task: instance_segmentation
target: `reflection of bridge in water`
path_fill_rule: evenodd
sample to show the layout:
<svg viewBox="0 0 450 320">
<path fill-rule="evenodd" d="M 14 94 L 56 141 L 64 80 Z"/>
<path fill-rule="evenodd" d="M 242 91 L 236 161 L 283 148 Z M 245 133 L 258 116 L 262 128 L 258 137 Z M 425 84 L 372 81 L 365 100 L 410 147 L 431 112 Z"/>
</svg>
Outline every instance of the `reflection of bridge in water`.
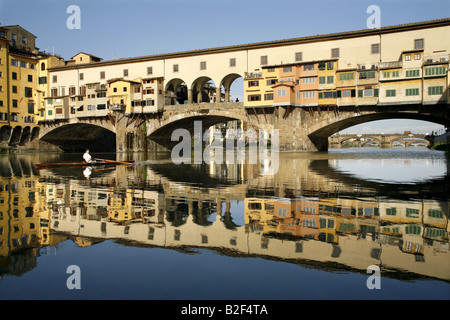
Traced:
<svg viewBox="0 0 450 320">
<path fill-rule="evenodd" d="M 197 168 L 179 167 L 169 165 L 149 164 L 94 172 L 90 180 L 84 180 L 80 169 L 79 177 L 65 175 L 60 171 L 43 170 L 39 175 L 24 174 L 29 163 L 24 160 L 13 164 L 22 168 L 22 175 L 5 178 L 13 184 L 24 184 L 27 188 L 8 189 L 2 187 L 1 192 L 18 203 L 28 203 L 34 207 L 34 215 L 20 208 L 16 220 L 27 226 L 32 218 L 35 225 L 47 225 L 57 234 L 66 235 L 82 246 L 91 245 L 106 239 L 115 239 L 128 244 L 190 251 L 194 248 L 205 248 L 234 256 L 256 256 L 281 260 L 322 269 L 364 272 L 368 265 L 382 265 L 384 275 L 407 278 L 432 277 L 450 281 L 448 238 L 448 202 L 433 199 L 431 189 L 419 200 L 407 199 L 418 195 L 414 188 L 398 192 L 399 198 L 388 189 L 378 188 L 376 183 L 365 185 L 358 179 L 341 174 L 332 168 L 325 159 L 298 159 L 295 163 L 290 158 L 281 160 L 279 175 L 273 177 L 260 175 L 260 165 L 232 166 L 201 166 Z M 30 230 L 23 230 L 19 239 L 7 239 L 4 243 L 19 243 Z M 188 176 L 195 176 L 199 182 L 191 182 Z M 432 182 L 445 188 L 447 182 Z M 390 198 L 380 196 L 377 191 L 385 192 Z M 16 236 L 5 231 L 2 236 Z M 45 233 L 40 231 L 35 236 L 42 237 Z M 357 183 L 361 192 L 355 193 Z"/>
<path fill-rule="evenodd" d="M 409 271 L 411 277 L 434 277 L 450 281 L 448 270 L 448 203 L 436 200 L 400 200 L 384 198 L 374 195 L 360 198 L 342 197 L 325 188 L 321 190 L 304 190 L 284 189 L 284 197 L 280 197 L 276 181 L 269 187 L 270 177 L 261 178 L 258 182 L 248 177 L 242 184 L 222 185 L 212 188 L 213 178 L 207 188 L 171 180 L 161 173 L 156 174 L 149 165 L 135 168 L 147 171 L 147 179 L 139 181 L 139 171 L 127 172 L 128 182 L 111 193 L 111 188 L 93 189 L 77 182 L 70 182 L 70 206 L 60 205 L 52 215 L 52 229 L 66 233 L 85 243 L 87 239 L 113 239 L 141 246 L 154 246 L 180 250 L 191 248 L 206 248 L 230 255 L 247 256 L 261 256 L 331 270 L 351 270 L 364 272 L 368 265 L 383 265 L 385 275 L 390 274 L 395 277 L 405 277 L 405 270 Z M 95 199 L 102 193 L 103 205 L 96 201 L 93 207 L 82 207 L 86 202 L 86 194 Z M 108 208 L 103 215 L 98 215 L 98 206 Z M 243 213 L 244 221 L 238 222 L 237 216 Z M 397 215 L 390 215 L 395 210 Z"/>
</svg>

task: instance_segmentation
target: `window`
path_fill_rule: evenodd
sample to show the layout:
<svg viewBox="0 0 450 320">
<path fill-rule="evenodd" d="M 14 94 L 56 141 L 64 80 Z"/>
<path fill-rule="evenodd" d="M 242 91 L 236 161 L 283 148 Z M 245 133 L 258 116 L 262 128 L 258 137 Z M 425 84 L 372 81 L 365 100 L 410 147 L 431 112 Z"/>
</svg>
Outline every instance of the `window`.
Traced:
<svg viewBox="0 0 450 320">
<path fill-rule="evenodd" d="M 427 76 L 440 75 L 444 75 L 446 72 L 446 68 L 444 66 L 441 66 L 437 67 L 429 67 L 425 69 L 425 75 Z"/>
<path fill-rule="evenodd" d="M 179 70 L 179 65 L 178 64 L 174 64 L 173 67 L 173 72 L 178 72 Z"/>
<path fill-rule="evenodd" d="M 14 99 L 12 101 L 12 106 L 13 108 L 17 108 L 18 106 L 18 100 Z"/>
<path fill-rule="evenodd" d="M 201 61 L 200 64 L 200 70 L 206 70 L 206 61 Z"/>
<path fill-rule="evenodd" d="M 383 78 L 389 78 L 391 74 L 390 71 L 384 71 L 383 74 Z"/>
<path fill-rule="evenodd" d="M 32 75 L 28 75 L 27 79 L 28 77 L 28 82 L 33 82 L 33 76 Z"/>
<path fill-rule="evenodd" d="M 320 76 L 319 79 L 319 84 L 325 84 L 326 82 L 326 77 L 324 76 Z"/>
<path fill-rule="evenodd" d="M 420 60 L 421 58 L 421 54 L 415 54 L 414 56 L 414 60 Z"/>
<path fill-rule="evenodd" d="M 442 219 L 444 215 L 443 216 L 443 211 L 441 210 L 433 209 L 429 209 L 428 212 L 428 216 L 436 218 L 440 218 Z"/>
<path fill-rule="evenodd" d="M 332 49 L 331 50 L 331 57 L 334 58 L 339 58 L 339 53 L 340 55 L 339 48 L 334 48 Z"/>
<path fill-rule="evenodd" d="M 339 80 L 343 81 L 346 80 L 353 80 L 354 78 L 354 73 L 352 72 L 346 72 L 348 73 L 343 73 L 339 74 Z"/>
<path fill-rule="evenodd" d="M 27 67 L 27 62 L 23 61 L 20 61 L 20 67 L 25 68 Z"/>
<path fill-rule="evenodd" d="M 12 93 L 17 93 L 17 86 L 13 85 L 12 88 Z"/>
<path fill-rule="evenodd" d="M 14 59 L 11 59 L 11 66 L 18 66 L 18 60 Z"/>
<path fill-rule="evenodd" d="M 360 72 L 359 75 L 359 79 L 368 79 L 375 78 L 376 76 L 376 72 L 374 71 L 368 71 L 366 72 Z"/>
<path fill-rule="evenodd" d="M 56 97 L 57 95 L 57 88 L 53 88 L 52 90 L 51 88 L 51 95 L 52 97 Z"/>
<path fill-rule="evenodd" d="M 79 80 L 84 80 L 84 75 L 85 74 L 81 73 L 79 75 Z"/>
<path fill-rule="evenodd" d="M 343 90 L 341 93 L 341 97 L 349 97 L 353 96 L 351 94 L 352 90 Z"/>
<path fill-rule="evenodd" d="M 261 56 L 260 59 L 260 64 L 263 65 L 267 65 L 268 63 L 268 59 L 267 55 L 265 56 Z"/>
<path fill-rule="evenodd" d="M 105 110 L 106 108 L 106 104 L 98 104 L 97 106 L 97 110 Z"/>
<path fill-rule="evenodd" d="M 266 79 L 266 84 L 270 86 L 271 85 L 273 85 L 277 83 L 277 79 L 268 79 L 267 81 Z"/>
<path fill-rule="evenodd" d="M 396 90 L 394 89 L 388 89 L 390 90 L 386 90 L 386 97 L 395 97 L 396 95 Z"/>
<path fill-rule="evenodd" d="M 34 112 L 34 103 L 30 102 L 28 104 L 28 112 L 29 114 L 33 114 Z"/>
<path fill-rule="evenodd" d="M 311 84 L 315 83 L 315 79 L 317 78 L 313 77 L 305 77 L 307 78 L 303 78 L 302 81 L 303 84 Z"/>
<path fill-rule="evenodd" d="M 32 97 L 32 88 L 26 87 L 25 87 L 24 91 L 25 97 Z"/>
<path fill-rule="evenodd" d="M 420 76 L 420 70 L 416 69 L 418 70 L 406 70 L 406 77 L 416 77 Z"/>
<path fill-rule="evenodd" d="M 281 89 L 277 90 L 277 95 L 278 97 L 282 97 L 286 96 L 286 90 L 284 89 Z"/>
<path fill-rule="evenodd" d="M 399 71 L 393 71 L 392 73 L 392 77 L 399 77 Z"/>
<path fill-rule="evenodd" d="M 269 94 L 264 94 L 264 100 L 273 100 L 273 93 L 267 93 Z"/>
<path fill-rule="evenodd" d="M 295 55 L 295 61 L 302 61 L 302 52 L 296 52 Z"/>
<path fill-rule="evenodd" d="M 290 67 L 283 67 L 283 72 L 286 72 L 284 73 L 288 72 L 292 72 L 292 67 L 288 66 Z"/>
<path fill-rule="evenodd" d="M 128 69 L 124 69 L 123 71 L 123 75 L 124 77 L 128 77 Z"/>
<path fill-rule="evenodd" d="M 415 39 L 414 42 L 414 49 L 424 49 L 424 40 L 423 38 L 421 39 Z"/>
<path fill-rule="evenodd" d="M 415 218 L 419 217 L 419 211 L 418 209 L 406 208 L 406 216 L 409 217 Z"/>
<path fill-rule="evenodd" d="M 304 70 L 307 71 L 315 70 L 314 69 L 314 64 L 305 64 L 304 66 Z"/>
<path fill-rule="evenodd" d="M 331 84 L 334 83 L 334 76 L 327 76 L 327 84 Z"/>
<path fill-rule="evenodd" d="M 153 68 L 151 67 L 147 67 L 147 75 L 152 75 L 153 73 Z"/>
<path fill-rule="evenodd" d="M 11 77 L 12 75 L 12 80 L 17 80 L 17 73 L 16 72 L 12 72 Z"/>
<path fill-rule="evenodd" d="M 311 98 L 315 98 L 316 97 L 315 93 L 317 92 L 313 91 L 303 91 L 302 93 L 302 97 L 305 99 Z"/>
<path fill-rule="evenodd" d="M 69 90 L 69 95 L 73 96 L 74 95 L 76 94 L 76 88 L 74 87 L 70 87 Z"/>
<path fill-rule="evenodd" d="M 392 208 L 386 208 L 386 215 L 388 215 L 395 216 L 397 212 L 396 213 L 396 208 L 394 207 Z"/>
<path fill-rule="evenodd" d="M 45 63 L 41 63 L 41 71 L 45 71 L 46 70 L 46 66 Z"/>
<path fill-rule="evenodd" d="M 104 91 L 102 92 L 98 92 L 96 96 L 98 98 L 105 98 L 106 96 L 106 92 Z"/>
<path fill-rule="evenodd" d="M 328 61 L 327 64 L 327 70 L 333 70 L 334 68 L 334 62 L 332 61 Z"/>
<path fill-rule="evenodd" d="M 101 71 L 100 74 L 100 79 L 105 79 L 105 71 Z"/>
<path fill-rule="evenodd" d="M 419 95 L 419 88 L 409 88 L 411 89 L 406 89 L 406 96 L 415 96 Z"/>
<path fill-rule="evenodd" d="M 261 95 L 257 94 L 258 95 L 249 95 L 248 97 L 248 101 L 261 101 Z"/>
<path fill-rule="evenodd" d="M 56 83 L 57 81 L 57 76 L 55 75 L 53 75 L 52 80 L 53 83 Z"/>
<path fill-rule="evenodd" d="M 269 68 L 268 67 L 267 72 L 275 72 L 275 68 Z"/>
<path fill-rule="evenodd" d="M 113 92 L 117 92 L 117 88 L 113 88 Z"/>
<path fill-rule="evenodd" d="M 376 54 L 380 53 L 380 47 L 379 43 L 375 44 L 372 44 L 371 47 L 371 52 L 372 54 Z"/>
<path fill-rule="evenodd" d="M 428 95 L 442 95 L 443 93 L 443 86 L 433 86 L 428 88 Z"/>
<path fill-rule="evenodd" d="M 127 92 L 127 87 L 123 87 L 123 92 Z"/>
<path fill-rule="evenodd" d="M 24 36 L 22 36 L 22 44 L 26 44 L 27 42 L 27 38 Z"/>
<path fill-rule="evenodd" d="M 411 59 L 411 55 L 407 54 L 409 55 L 405 55 L 405 57 L 404 55 L 405 61 L 410 61 Z"/>
<path fill-rule="evenodd" d="M 259 81 L 249 81 L 248 84 L 249 87 L 259 86 Z"/>
<path fill-rule="evenodd" d="M 231 67 L 235 67 L 236 65 L 236 59 L 234 58 L 230 58 L 229 65 Z"/>
</svg>

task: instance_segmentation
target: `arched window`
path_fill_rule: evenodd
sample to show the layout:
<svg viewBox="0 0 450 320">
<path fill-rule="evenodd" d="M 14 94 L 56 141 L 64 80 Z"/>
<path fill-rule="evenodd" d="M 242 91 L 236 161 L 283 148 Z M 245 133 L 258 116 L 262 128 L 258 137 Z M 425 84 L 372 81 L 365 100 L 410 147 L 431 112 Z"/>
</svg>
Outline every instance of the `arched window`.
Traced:
<svg viewBox="0 0 450 320">
<path fill-rule="evenodd" d="M 41 71 L 45 71 L 45 67 L 46 69 L 45 64 L 45 63 L 41 63 Z"/>
</svg>

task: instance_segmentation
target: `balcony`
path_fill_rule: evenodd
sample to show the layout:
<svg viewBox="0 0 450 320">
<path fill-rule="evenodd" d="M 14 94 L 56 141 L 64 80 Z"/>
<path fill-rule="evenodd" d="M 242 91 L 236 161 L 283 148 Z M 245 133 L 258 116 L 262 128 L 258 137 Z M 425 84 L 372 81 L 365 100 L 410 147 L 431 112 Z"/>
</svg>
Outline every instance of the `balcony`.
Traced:
<svg viewBox="0 0 450 320">
<path fill-rule="evenodd" d="M 125 111 L 126 107 L 126 105 L 124 104 L 111 104 L 109 107 L 110 110 L 113 111 Z"/>
<path fill-rule="evenodd" d="M 383 69 L 398 68 L 402 68 L 402 61 L 392 61 L 390 62 L 380 62 L 378 66 L 379 66 L 379 69 Z"/>
</svg>

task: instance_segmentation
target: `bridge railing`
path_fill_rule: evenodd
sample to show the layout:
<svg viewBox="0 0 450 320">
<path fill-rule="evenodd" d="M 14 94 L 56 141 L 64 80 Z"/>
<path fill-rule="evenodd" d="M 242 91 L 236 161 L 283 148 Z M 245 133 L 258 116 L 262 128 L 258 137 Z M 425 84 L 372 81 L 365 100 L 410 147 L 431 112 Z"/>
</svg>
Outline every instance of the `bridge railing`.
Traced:
<svg viewBox="0 0 450 320">
<path fill-rule="evenodd" d="M 165 105 L 163 109 L 165 111 L 171 112 L 174 111 L 191 111 L 210 110 L 219 109 L 221 110 L 226 109 L 230 109 L 243 108 L 244 106 L 243 102 L 219 102 L 215 103 L 199 103 L 185 104 L 169 105 Z"/>
</svg>

